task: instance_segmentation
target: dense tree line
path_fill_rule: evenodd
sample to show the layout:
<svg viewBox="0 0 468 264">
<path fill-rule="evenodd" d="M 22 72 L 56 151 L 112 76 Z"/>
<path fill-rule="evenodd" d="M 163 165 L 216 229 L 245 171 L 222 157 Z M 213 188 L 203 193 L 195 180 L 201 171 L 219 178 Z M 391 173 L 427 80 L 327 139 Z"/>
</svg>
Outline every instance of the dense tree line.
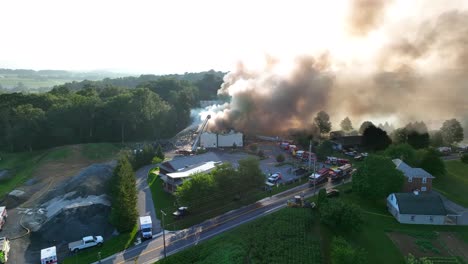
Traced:
<svg viewBox="0 0 468 264">
<path fill-rule="evenodd" d="M 193 83 L 169 78 L 159 78 L 158 80 L 139 83 L 136 88 L 131 89 L 98 82 L 86 82 L 81 89 L 73 92 L 69 84 L 54 87 L 50 92 L 39 94 L 7 93 L 0 94 L 0 149 L 6 151 L 16 151 L 31 150 L 59 145 L 92 142 L 121 142 L 167 138 L 172 136 L 190 123 L 190 109 L 196 107 L 200 98 L 200 91 Z M 219 85 L 219 80 L 213 77 L 205 77 L 209 79 L 204 85 L 212 85 L 209 92 L 216 96 L 214 79 Z"/>
</svg>

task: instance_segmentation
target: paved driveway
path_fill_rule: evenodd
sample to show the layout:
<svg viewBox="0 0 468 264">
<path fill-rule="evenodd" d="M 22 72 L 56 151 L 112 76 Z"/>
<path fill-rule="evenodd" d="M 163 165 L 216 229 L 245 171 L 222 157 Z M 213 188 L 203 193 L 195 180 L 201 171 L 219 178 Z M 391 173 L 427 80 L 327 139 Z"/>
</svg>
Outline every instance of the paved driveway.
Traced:
<svg viewBox="0 0 468 264">
<path fill-rule="evenodd" d="M 157 218 L 153 203 L 151 191 L 148 184 L 147 180 L 147 176 L 150 169 L 156 165 L 148 165 L 139 169 L 136 173 L 136 182 L 138 193 L 138 202 L 137 206 L 138 210 L 140 216 L 145 216 L 150 215 L 152 219 L 153 229 L 153 234 L 156 234 L 162 231 L 160 222 Z"/>
</svg>

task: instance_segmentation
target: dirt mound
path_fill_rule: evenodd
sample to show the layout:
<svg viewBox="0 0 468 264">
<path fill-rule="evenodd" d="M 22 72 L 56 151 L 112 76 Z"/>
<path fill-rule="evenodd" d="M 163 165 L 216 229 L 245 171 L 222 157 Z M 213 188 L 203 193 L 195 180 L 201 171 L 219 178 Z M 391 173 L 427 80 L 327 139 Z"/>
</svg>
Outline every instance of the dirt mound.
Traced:
<svg viewBox="0 0 468 264">
<path fill-rule="evenodd" d="M 63 210 L 58 214 L 42 226 L 38 231 L 31 234 L 31 242 L 27 252 L 31 252 L 31 254 L 35 254 L 40 251 L 40 249 L 54 245 L 57 247 L 59 259 L 64 259 L 68 252 L 67 246 L 69 242 L 76 241 L 87 235 L 102 235 L 106 239 L 110 238 L 115 229 L 109 224 L 110 211 L 111 207 L 99 204 L 89 206 L 72 208 L 72 209 Z"/>
<path fill-rule="evenodd" d="M 58 185 L 55 189 L 48 192 L 41 201 L 45 202 L 60 196 L 66 196 L 70 200 L 79 197 L 86 197 L 92 195 L 98 196 L 107 193 L 108 189 L 108 182 L 116 165 L 116 161 L 111 161 L 111 162 L 100 164 L 93 164 L 83 169 L 69 180 Z"/>
</svg>

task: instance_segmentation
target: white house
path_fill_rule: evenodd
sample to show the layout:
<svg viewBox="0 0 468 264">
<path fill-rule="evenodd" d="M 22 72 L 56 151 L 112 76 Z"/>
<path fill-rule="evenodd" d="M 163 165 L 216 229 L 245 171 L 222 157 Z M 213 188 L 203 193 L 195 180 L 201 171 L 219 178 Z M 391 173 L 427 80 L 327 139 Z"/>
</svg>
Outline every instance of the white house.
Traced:
<svg viewBox="0 0 468 264">
<path fill-rule="evenodd" d="M 444 206 L 442 199 L 437 194 L 431 193 L 424 193 L 414 192 L 412 193 L 392 193 L 387 198 L 387 207 L 390 213 L 396 218 L 398 222 L 406 224 L 420 224 L 443 225 L 446 223 L 447 212 Z"/>
</svg>

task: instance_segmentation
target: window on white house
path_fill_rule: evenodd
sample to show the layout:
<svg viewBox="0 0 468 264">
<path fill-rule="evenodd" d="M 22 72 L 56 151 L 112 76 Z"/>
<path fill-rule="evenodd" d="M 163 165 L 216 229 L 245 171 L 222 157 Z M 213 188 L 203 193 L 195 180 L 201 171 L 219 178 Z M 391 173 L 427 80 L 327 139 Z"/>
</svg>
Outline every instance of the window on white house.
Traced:
<svg viewBox="0 0 468 264">
<path fill-rule="evenodd" d="M 427 183 L 427 179 L 425 176 L 423 179 L 422 177 L 422 182 L 423 184 Z"/>
<path fill-rule="evenodd" d="M 431 222 L 435 221 L 433 220 L 433 216 L 430 216 L 429 218 L 430 222 Z"/>
<path fill-rule="evenodd" d="M 412 182 L 412 177 L 409 177 L 408 180 L 408 182 Z"/>
<path fill-rule="evenodd" d="M 415 221 L 415 216 L 411 216 L 411 221 Z"/>
</svg>

